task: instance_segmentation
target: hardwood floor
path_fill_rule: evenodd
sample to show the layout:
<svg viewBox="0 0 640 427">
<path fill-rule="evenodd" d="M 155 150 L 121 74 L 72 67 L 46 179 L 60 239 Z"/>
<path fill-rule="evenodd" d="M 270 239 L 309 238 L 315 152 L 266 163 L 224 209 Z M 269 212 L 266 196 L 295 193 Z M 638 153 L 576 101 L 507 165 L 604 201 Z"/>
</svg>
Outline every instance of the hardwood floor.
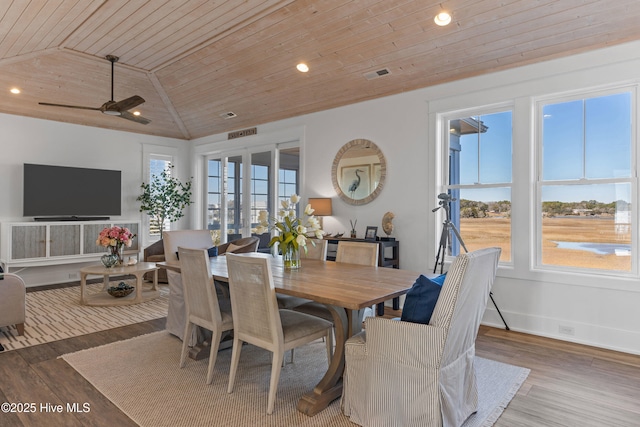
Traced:
<svg viewBox="0 0 640 427">
<path fill-rule="evenodd" d="M 477 342 L 477 354 L 482 357 L 529 368 L 531 372 L 528 378 L 495 425 L 496 427 L 533 426 L 595 426 L 640 426 L 640 356 L 636 356 L 509 331 L 482 326 L 479 331 Z M 58 356 L 68 353 L 164 329 L 165 319 L 156 320 L 14 351 L 0 353 L 0 403 L 35 404 L 36 413 L 0 413 L 0 427 L 16 426 L 133 426 L 137 425 L 105 398 Z M 89 412 L 67 412 L 67 406 L 75 403 L 82 409 L 85 403 L 89 403 Z M 47 404 L 63 406 L 62 413 L 45 412 L 42 408 Z M 387 310 L 387 317 L 396 317 L 399 313 Z M 113 360 L 114 368 L 123 361 Z"/>
</svg>

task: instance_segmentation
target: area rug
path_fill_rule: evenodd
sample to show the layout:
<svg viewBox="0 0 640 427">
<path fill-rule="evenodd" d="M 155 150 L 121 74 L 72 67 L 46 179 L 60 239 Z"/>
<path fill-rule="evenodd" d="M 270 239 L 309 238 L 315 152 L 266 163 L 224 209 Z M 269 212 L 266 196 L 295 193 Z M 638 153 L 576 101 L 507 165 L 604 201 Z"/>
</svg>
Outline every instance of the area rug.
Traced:
<svg viewBox="0 0 640 427">
<path fill-rule="evenodd" d="M 231 349 L 219 351 L 212 385 L 205 384 L 208 359 L 197 361 L 189 359 L 183 369 L 178 368 L 181 348 L 181 341 L 164 330 L 135 338 L 60 356 L 111 401 L 140 426 L 212 426 L 354 426 L 341 412 L 339 399 L 314 417 L 309 417 L 297 411 L 296 406 L 300 397 L 317 383 L 327 368 L 325 345 L 319 341 L 296 349 L 294 361 L 283 366 L 277 393 L 274 414 L 266 415 L 271 361 L 271 353 L 249 345 L 243 347 L 233 393 L 227 394 Z M 527 377 L 529 370 L 477 357 L 477 373 L 480 396 L 480 411 L 465 422 L 464 427 L 487 427 L 494 423 Z M 119 361 L 120 369 L 114 371 L 114 361 Z"/>
<path fill-rule="evenodd" d="M 159 285 L 161 297 L 139 304 L 110 307 L 96 307 L 79 305 L 80 287 L 76 286 L 43 291 L 31 292 L 26 293 L 26 311 L 25 334 L 20 336 L 14 326 L 6 327 L 0 327 L 0 343 L 7 351 L 55 341 L 151 320 L 167 316 L 168 306 L 168 286 Z M 103 287 L 101 283 L 87 285 L 87 292 L 92 293 L 101 291 Z M 135 279 L 123 280 L 130 285 L 135 285 Z M 122 280 L 111 281 L 111 286 L 117 286 Z"/>
</svg>

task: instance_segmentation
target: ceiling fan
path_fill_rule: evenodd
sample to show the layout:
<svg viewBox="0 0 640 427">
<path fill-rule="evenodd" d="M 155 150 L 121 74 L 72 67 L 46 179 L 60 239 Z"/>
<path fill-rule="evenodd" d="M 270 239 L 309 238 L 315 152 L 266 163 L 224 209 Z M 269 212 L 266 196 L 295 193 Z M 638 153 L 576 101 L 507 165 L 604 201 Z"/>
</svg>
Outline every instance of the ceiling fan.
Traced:
<svg viewBox="0 0 640 427">
<path fill-rule="evenodd" d="M 117 102 L 114 99 L 114 63 L 118 61 L 118 56 L 108 55 L 105 58 L 111 62 L 111 99 L 99 107 L 91 107 L 59 104 L 53 103 L 39 102 L 40 105 L 52 106 L 79 109 L 92 110 L 96 110 L 108 115 L 116 116 L 142 124 L 147 124 L 151 122 L 149 119 L 130 113 L 129 110 L 145 102 L 145 100 L 141 97 L 136 95 Z"/>
</svg>

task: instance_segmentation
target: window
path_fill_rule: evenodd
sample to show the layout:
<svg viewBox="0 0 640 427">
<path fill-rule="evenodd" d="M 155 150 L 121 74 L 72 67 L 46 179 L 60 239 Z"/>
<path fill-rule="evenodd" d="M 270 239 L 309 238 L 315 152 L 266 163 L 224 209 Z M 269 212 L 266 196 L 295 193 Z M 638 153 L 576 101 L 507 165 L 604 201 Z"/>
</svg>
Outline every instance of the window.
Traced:
<svg viewBox="0 0 640 427">
<path fill-rule="evenodd" d="M 469 251 L 492 246 L 502 247 L 501 261 L 506 262 L 511 261 L 511 197 L 512 175 L 512 111 L 500 111 L 487 114 L 456 116 L 445 119 L 448 132 L 448 183 L 446 187 L 450 202 L 441 193 L 438 207 L 444 208 L 445 214 L 449 205 L 451 223 L 459 230 L 462 241 Z M 460 241 L 452 234 L 448 255 L 455 256 L 460 253 Z"/>
<path fill-rule="evenodd" d="M 300 194 L 298 183 L 299 182 L 298 175 L 300 159 L 300 152 L 299 147 L 294 147 L 290 148 L 284 148 L 279 150 L 279 166 L 278 189 L 278 204 L 277 208 L 279 209 L 283 201 L 288 201 L 293 194 Z M 300 204 L 296 205 L 297 215 L 300 215 Z"/>
<path fill-rule="evenodd" d="M 155 179 L 160 179 L 163 171 L 166 170 L 170 173 L 171 158 L 169 157 L 157 155 L 151 155 L 149 162 L 149 178 L 148 182 L 152 182 Z M 153 239 L 160 239 L 160 221 L 150 217 L 148 230 L 149 236 Z M 163 231 L 171 231 L 171 224 L 169 220 L 164 221 Z"/>
<path fill-rule="evenodd" d="M 636 203 L 632 195 L 634 162 L 632 136 L 632 91 L 609 93 L 594 97 L 546 100 L 538 103 L 539 144 L 538 213 L 538 266 L 589 269 L 630 272 L 632 268 L 632 238 L 635 234 L 632 223 L 632 206 Z"/>
</svg>

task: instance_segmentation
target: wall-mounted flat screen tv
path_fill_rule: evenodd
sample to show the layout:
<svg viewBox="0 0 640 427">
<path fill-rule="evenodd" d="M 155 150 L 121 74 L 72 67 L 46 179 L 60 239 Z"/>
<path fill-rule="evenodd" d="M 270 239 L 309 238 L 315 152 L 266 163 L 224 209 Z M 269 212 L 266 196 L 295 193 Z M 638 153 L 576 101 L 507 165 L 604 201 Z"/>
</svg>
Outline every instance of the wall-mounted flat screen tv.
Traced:
<svg viewBox="0 0 640 427">
<path fill-rule="evenodd" d="M 112 215 L 121 215 L 121 171 L 35 164 L 24 164 L 23 215 L 29 217 L 59 217 L 56 219 L 91 219 L 91 217 L 104 217 Z"/>
</svg>

